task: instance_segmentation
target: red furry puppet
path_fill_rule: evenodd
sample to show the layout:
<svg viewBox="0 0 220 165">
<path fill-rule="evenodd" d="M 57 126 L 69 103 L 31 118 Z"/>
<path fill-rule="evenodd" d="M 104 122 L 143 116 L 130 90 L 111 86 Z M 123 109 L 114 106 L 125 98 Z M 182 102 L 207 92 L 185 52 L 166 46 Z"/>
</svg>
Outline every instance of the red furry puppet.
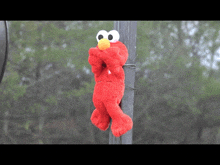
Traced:
<svg viewBox="0 0 220 165">
<path fill-rule="evenodd" d="M 95 126 L 104 131 L 109 127 L 111 117 L 112 121 L 111 129 L 114 136 L 118 137 L 124 134 L 132 128 L 133 124 L 132 119 L 122 111 L 119 105 L 124 93 L 125 86 L 124 82 L 125 76 L 124 71 L 122 67 L 126 62 L 128 57 L 128 52 L 126 47 L 123 43 L 119 41 L 119 34 L 115 29 L 109 32 L 102 30 L 98 32 L 96 38 L 99 44 L 95 47 L 89 49 L 89 56 L 88 61 L 92 67 L 92 71 L 94 74 L 96 83 L 94 89 L 93 98 L 93 102 L 96 109 L 93 112 L 91 116 L 91 121 Z"/>
</svg>

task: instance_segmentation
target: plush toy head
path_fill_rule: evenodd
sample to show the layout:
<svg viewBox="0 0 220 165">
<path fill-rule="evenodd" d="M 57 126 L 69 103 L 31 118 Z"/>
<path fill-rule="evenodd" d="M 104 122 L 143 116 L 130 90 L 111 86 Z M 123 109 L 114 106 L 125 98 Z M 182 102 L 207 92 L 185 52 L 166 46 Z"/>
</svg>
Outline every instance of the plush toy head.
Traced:
<svg viewBox="0 0 220 165">
<path fill-rule="evenodd" d="M 109 32 L 108 32 L 104 30 L 100 30 L 97 35 L 96 38 L 98 43 L 98 47 L 100 50 L 104 50 L 110 47 L 110 42 L 113 43 L 117 43 L 115 42 L 119 41 L 120 36 L 118 32 L 116 30 L 112 30 Z"/>
</svg>

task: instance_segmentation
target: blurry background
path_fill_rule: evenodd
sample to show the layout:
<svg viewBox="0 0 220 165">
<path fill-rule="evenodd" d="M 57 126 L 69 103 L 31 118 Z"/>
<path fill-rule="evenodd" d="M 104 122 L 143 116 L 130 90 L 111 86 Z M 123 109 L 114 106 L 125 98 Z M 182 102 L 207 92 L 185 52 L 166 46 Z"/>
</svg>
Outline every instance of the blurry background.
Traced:
<svg viewBox="0 0 220 165">
<path fill-rule="evenodd" d="M 9 55 L 5 75 L 0 86 L 0 143 L 11 144 L 85 144 L 108 144 L 109 129 L 104 132 L 93 126 L 90 120 L 91 113 L 94 109 L 92 98 L 94 86 L 94 77 L 88 62 L 88 49 L 97 45 L 96 36 L 97 32 L 102 29 L 109 31 L 113 29 L 113 21 L 9 21 Z M 134 110 L 133 144 L 144 144 L 188 144 L 192 143 L 213 144 L 220 143 L 220 32 L 220 21 L 138 21 L 137 32 L 137 55 L 136 59 L 137 67 L 136 72 Z"/>
</svg>

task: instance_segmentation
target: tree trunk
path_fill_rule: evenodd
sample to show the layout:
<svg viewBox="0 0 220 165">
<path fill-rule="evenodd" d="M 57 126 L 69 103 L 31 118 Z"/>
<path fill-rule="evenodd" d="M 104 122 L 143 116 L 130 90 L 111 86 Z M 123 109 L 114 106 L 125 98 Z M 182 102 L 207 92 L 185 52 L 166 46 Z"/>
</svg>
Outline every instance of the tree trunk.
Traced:
<svg viewBox="0 0 220 165">
<path fill-rule="evenodd" d="M 41 106 L 41 110 L 39 118 L 39 144 L 43 144 L 42 139 L 41 141 L 42 137 L 42 133 L 45 119 L 45 107 Z"/>
<path fill-rule="evenodd" d="M 42 144 L 42 139 L 41 141 L 43 127 L 44 123 L 44 107 L 41 105 L 41 107 L 39 117 L 39 134 L 38 132 L 39 140 L 38 138 L 39 144 Z M 36 72 L 35 79 L 37 83 L 40 80 L 41 76 L 40 70 L 41 66 L 41 61 L 39 61 L 36 68 Z M 41 101 L 40 96 L 41 98 L 40 93 L 40 83 L 38 84 L 36 84 L 37 89 L 36 92 L 36 99 L 37 97 L 36 102 L 39 104 L 41 104 Z"/>
<path fill-rule="evenodd" d="M 4 116 L 5 114 L 4 119 L 4 126 L 3 127 L 4 133 L 7 137 L 8 131 L 8 126 L 9 122 L 8 118 L 9 114 L 9 110 L 6 110 Z"/>
</svg>

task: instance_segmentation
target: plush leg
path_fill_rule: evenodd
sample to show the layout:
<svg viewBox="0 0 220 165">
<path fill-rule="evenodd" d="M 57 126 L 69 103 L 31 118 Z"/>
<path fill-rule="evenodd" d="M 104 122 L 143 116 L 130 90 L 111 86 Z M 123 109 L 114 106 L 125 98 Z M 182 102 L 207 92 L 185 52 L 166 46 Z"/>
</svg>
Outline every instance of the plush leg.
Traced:
<svg viewBox="0 0 220 165">
<path fill-rule="evenodd" d="M 116 99 L 115 101 L 109 101 L 105 104 L 108 112 L 111 118 L 112 118 L 112 122 L 111 129 L 114 136 L 118 137 L 124 134 L 132 128 L 133 124 L 132 119 L 127 115 L 123 113 L 123 112 L 117 103 Z"/>
<path fill-rule="evenodd" d="M 97 127 L 101 130 L 105 131 L 109 127 L 110 121 L 110 116 L 108 114 L 104 105 L 101 101 L 95 100 L 94 101 L 94 105 L 96 108 L 93 112 L 91 116 L 91 122 Z"/>
</svg>

